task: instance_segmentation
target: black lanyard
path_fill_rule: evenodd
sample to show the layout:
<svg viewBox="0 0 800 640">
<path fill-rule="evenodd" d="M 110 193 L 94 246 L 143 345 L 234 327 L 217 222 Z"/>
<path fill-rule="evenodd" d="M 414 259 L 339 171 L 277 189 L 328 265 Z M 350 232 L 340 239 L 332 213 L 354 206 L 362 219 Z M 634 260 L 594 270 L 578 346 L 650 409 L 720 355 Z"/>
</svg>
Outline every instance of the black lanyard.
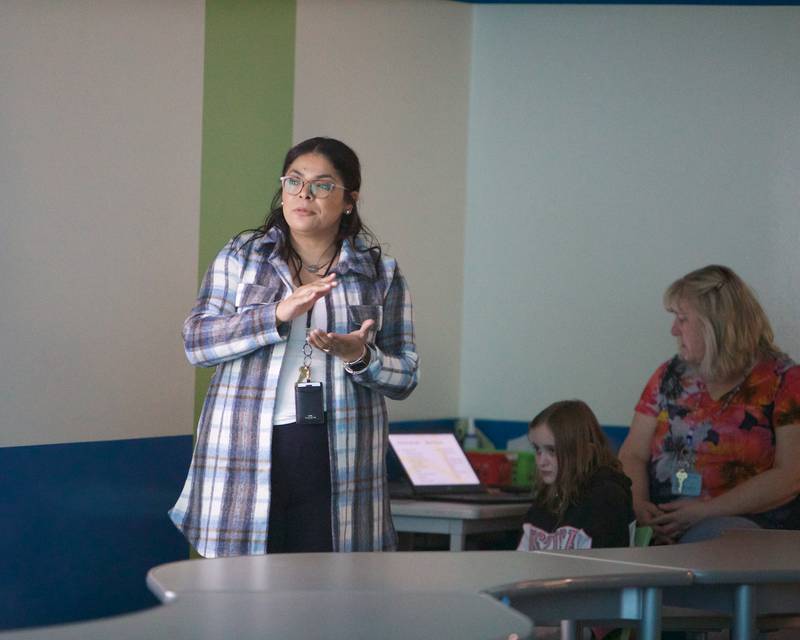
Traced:
<svg viewBox="0 0 800 640">
<path fill-rule="evenodd" d="M 327 266 L 325 271 L 322 275 L 321 278 L 327 277 L 332 269 L 333 262 L 339 253 L 340 247 L 334 254 L 331 259 Z M 306 332 L 306 336 L 311 327 L 311 319 L 314 305 L 313 304 L 307 313 Z M 299 272 L 298 274 L 298 280 L 299 278 Z M 306 342 L 307 345 L 307 339 Z"/>
<path fill-rule="evenodd" d="M 303 364 L 300 369 L 300 376 L 299 381 L 309 381 L 310 379 L 312 348 L 308 341 L 308 335 L 310 331 L 312 314 L 315 303 L 307 312 L 305 339 L 302 349 L 303 353 Z M 341 249 L 337 249 L 327 266 L 325 272 L 322 277 L 328 276 L 332 268 L 333 262 Z M 300 280 L 298 271 L 298 280 Z"/>
</svg>

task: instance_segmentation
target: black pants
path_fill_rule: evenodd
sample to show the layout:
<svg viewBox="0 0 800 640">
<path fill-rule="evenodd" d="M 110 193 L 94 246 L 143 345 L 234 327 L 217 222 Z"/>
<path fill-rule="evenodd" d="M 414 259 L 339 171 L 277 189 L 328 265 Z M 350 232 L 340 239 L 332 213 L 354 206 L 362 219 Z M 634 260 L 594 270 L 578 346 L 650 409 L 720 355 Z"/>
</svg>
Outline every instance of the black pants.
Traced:
<svg viewBox="0 0 800 640">
<path fill-rule="evenodd" d="M 327 425 L 300 425 L 294 424 L 273 426 L 271 464 L 271 501 L 269 515 L 267 553 L 325 552 L 332 551 L 331 494 L 329 453 Z"/>
</svg>

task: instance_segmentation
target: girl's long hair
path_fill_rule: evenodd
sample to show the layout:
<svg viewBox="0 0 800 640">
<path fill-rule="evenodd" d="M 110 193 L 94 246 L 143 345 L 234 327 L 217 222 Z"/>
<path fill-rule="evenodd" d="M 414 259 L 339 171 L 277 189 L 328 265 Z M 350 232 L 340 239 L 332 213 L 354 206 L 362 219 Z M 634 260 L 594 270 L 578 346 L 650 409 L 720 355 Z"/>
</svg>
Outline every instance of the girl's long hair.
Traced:
<svg viewBox="0 0 800 640">
<path fill-rule="evenodd" d="M 590 478 L 598 468 L 605 466 L 617 471 L 622 472 L 622 466 L 611 450 L 607 439 L 600 427 L 596 417 L 588 405 L 580 400 L 567 400 L 553 403 L 533 418 L 529 426 L 529 431 L 543 424 L 547 424 L 553 433 L 558 467 L 557 475 L 555 481 L 548 485 L 538 481 L 534 490 L 534 499 L 548 510 L 556 514 L 560 521 L 569 505 L 575 503 L 585 488 Z"/>
</svg>

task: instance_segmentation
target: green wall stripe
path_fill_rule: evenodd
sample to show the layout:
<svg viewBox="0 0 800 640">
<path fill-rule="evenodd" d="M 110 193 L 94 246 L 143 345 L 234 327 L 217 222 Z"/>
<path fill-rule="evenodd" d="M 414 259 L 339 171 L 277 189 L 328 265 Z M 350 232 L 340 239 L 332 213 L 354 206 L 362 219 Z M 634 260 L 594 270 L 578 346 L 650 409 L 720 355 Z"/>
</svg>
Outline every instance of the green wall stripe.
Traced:
<svg viewBox="0 0 800 640">
<path fill-rule="evenodd" d="M 200 221 L 199 226 L 199 275 L 200 279 L 213 258 L 227 240 L 241 230 L 261 224 L 276 186 L 283 158 L 292 141 L 292 126 L 296 5 L 294 0 L 206 0 Z M 212 370 L 197 369 L 195 390 L 195 422 L 198 418 Z"/>
</svg>

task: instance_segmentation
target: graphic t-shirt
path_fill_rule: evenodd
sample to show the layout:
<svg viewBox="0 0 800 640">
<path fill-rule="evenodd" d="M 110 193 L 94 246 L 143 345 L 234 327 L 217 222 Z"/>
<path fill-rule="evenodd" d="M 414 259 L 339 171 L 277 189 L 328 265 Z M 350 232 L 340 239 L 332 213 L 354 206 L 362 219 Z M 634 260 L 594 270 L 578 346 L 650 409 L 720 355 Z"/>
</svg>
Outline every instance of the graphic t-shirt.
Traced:
<svg viewBox="0 0 800 640">
<path fill-rule="evenodd" d="M 632 508 L 631 482 L 625 475 L 608 467 L 601 467 L 594 472 L 577 501 L 568 507 L 561 519 L 544 507 L 534 503 L 524 518 L 523 533 L 518 549 L 526 551 L 619 547 L 630 546 L 632 525 L 635 518 Z"/>
</svg>

